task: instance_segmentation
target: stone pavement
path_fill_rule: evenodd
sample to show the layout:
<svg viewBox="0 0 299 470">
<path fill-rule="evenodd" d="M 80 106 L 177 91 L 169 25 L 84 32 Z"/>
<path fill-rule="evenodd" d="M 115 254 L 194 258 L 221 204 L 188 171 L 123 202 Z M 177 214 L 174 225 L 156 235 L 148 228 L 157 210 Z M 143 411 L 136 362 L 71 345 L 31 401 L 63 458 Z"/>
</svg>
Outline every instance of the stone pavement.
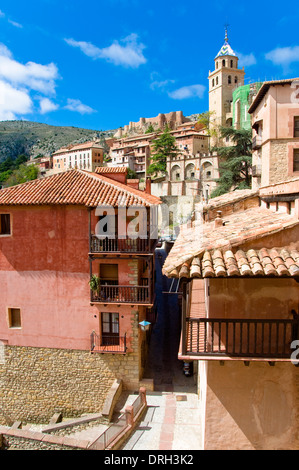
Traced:
<svg viewBox="0 0 299 470">
<path fill-rule="evenodd" d="M 198 405 L 198 398 L 195 393 L 159 392 L 148 392 L 147 397 L 148 409 L 146 414 L 136 430 L 123 447 L 121 450 L 201 450 L 201 438 L 200 413 Z M 131 404 L 136 396 L 129 396 L 126 405 Z"/>
</svg>

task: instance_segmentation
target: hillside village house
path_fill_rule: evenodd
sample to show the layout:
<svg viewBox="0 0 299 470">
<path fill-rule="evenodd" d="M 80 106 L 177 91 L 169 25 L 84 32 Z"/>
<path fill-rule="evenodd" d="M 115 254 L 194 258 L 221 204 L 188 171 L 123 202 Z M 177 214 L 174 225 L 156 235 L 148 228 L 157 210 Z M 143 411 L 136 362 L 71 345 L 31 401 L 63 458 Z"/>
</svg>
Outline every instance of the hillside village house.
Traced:
<svg viewBox="0 0 299 470">
<path fill-rule="evenodd" d="M 53 162 L 53 172 L 56 173 L 70 169 L 80 169 L 89 171 L 93 172 L 97 166 L 99 166 L 103 164 L 104 149 L 98 142 L 94 141 L 88 141 L 81 144 L 71 145 L 61 148 L 52 154 Z"/>
<path fill-rule="evenodd" d="M 179 359 L 193 364 L 194 371 L 198 378 L 198 392 L 202 411 L 203 449 L 298 449 L 298 369 L 292 364 L 292 341 L 298 340 L 299 278 L 299 218 L 283 212 L 275 212 L 256 204 L 256 194 L 246 199 L 248 207 L 244 209 L 244 203 L 224 200 L 223 215 L 218 201 L 218 214 L 209 213 L 209 221 L 202 223 L 197 219 L 191 227 L 183 228 L 163 267 L 163 273 L 169 277 L 179 279 L 182 291 L 182 332 Z"/>
<path fill-rule="evenodd" d="M 193 366 L 198 378 L 199 399 L 202 412 L 202 449 L 298 449 L 298 367 L 299 322 L 299 177 L 296 170 L 296 119 L 299 108 L 292 100 L 292 80 L 265 82 L 254 99 L 249 110 L 255 135 L 253 141 L 253 189 L 233 191 L 203 204 L 202 211 L 189 226 L 183 227 L 179 236 L 165 262 L 163 272 L 167 277 L 179 279 L 182 293 L 182 328 L 179 358 Z"/>
<path fill-rule="evenodd" d="M 150 157 L 151 143 L 154 138 L 156 138 L 156 133 L 151 134 L 135 135 L 137 136 L 116 140 L 110 150 L 110 155 L 111 161 L 107 166 L 124 166 L 129 168 L 136 173 L 139 179 L 146 177 L 147 169 L 150 163 Z"/>
<path fill-rule="evenodd" d="M 145 192 L 134 189 L 126 184 L 126 173 L 106 169 L 104 174 L 80 170 L 71 170 L 9 188 L 0 190 L 0 339 L 5 348 L 5 362 L 0 364 L 1 422 L 20 420 L 27 422 L 47 422 L 57 409 L 65 416 L 73 416 L 100 411 L 108 391 L 116 378 L 122 380 L 125 389 L 137 390 L 142 377 L 146 351 L 146 335 L 138 325 L 150 314 L 154 301 L 154 239 L 150 238 L 150 212 L 160 204 L 159 199 Z M 138 210 L 144 214 L 142 236 L 126 235 Z M 116 228 L 116 235 L 108 239 L 105 231 L 112 222 Z M 101 232 L 99 227 L 106 217 L 108 221 Z M 95 285 L 89 284 L 93 278 Z"/>
<path fill-rule="evenodd" d="M 293 178 L 299 175 L 299 101 L 298 97 L 299 81 L 298 77 L 293 79 L 264 82 L 248 111 L 251 116 L 253 131 L 253 172 L 252 187 L 255 188 L 266 186 Z"/>
</svg>

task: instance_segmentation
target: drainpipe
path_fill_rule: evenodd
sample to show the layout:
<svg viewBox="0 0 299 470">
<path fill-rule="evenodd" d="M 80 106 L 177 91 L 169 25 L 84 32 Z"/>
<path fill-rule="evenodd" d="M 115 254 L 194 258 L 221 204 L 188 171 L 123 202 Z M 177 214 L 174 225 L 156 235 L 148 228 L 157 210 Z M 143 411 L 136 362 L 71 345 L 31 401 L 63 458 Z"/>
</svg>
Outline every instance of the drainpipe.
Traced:
<svg viewBox="0 0 299 470">
<path fill-rule="evenodd" d="M 186 323 L 187 303 L 187 282 L 183 280 L 182 285 L 182 290 L 183 288 L 182 297 L 182 317 L 181 315 L 182 321 L 182 355 L 184 356 L 186 353 Z"/>
</svg>

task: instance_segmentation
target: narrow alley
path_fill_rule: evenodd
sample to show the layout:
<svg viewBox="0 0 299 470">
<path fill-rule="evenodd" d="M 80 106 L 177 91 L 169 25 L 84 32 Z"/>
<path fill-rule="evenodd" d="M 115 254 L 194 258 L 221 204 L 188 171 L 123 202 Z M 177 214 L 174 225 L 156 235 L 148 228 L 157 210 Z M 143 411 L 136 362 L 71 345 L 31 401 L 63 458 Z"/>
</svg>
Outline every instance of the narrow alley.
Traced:
<svg viewBox="0 0 299 470">
<path fill-rule="evenodd" d="M 178 295 L 170 292 L 171 280 L 162 275 L 162 267 L 167 255 L 165 247 L 156 250 L 156 280 L 157 320 L 152 331 L 149 349 L 148 361 L 144 378 L 152 378 L 154 382 L 154 392 L 147 392 L 148 411 L 139 426 L 124 446 L 122 450 L 197 450 L 201 448 L 201 424 L 199 404 L 194 377 L 186 377 L 183 372 L 183 362 L 178 360 L 178 353 L 180 338 L 180 312 Z M 136 397 L 129 396 L 126 405 L 130 405 Z M 176 286 L 172 285 L 172 291 L 176 290 Z"/>
</svg>

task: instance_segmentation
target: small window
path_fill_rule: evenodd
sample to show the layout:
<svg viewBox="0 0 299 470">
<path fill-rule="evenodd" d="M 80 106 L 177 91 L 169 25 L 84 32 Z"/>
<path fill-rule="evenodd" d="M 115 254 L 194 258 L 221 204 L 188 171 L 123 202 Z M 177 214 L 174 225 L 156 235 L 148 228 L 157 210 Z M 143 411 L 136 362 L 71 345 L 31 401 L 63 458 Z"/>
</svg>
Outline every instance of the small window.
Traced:
<svg viewBox="0 0 299 470">
<path fill-rule="evenodd" d="M 233 60 L 230 61 L 231 67 L 232 69 L 233 67 Z"/>
<path fill-rule="evenodd" d="M 216 85 L 218 85 L 218 75 L 216 78 Z"/>
<path fill-rule="evenodd" d="M 222 62 L 222 66 L 225 67 L 225 59 L 223 59 Z"/>
<path fill-rule="evenodd" d="M 228 79 L 228 84 L 231 84 L 232 80 L 231 81 L 231 77 L 229 74 Z"/>
<path fill-rule="evenodd" d="M 10 235 L 11 233 L 11 227 L 10 218 L 10 214 L 0 214 L 0 235 Z"/>
<path fill-rule="evenodd" d="M 216 86 L 215 85 L 215 82 L 213 78 L 212 83 L 212 87 Z"/>
<path fill-rule="evenodd" d="M 238 83 L 238 79 L 236 75 L 234 80 L 235 82 L 236 85 Z"/>
<path fill-rule="evenodd" d="M 293 160 L 293 171 L 295 172 L 299 172 L 299 149 L 294 149 Z"/>
<path fill-rule="evenodd" d="M 21 328 L 21 312 L 19 308 L 9 308 L 8 311 L 8 316 L 9 328 Z"/>
<path fill-rule="evenodd" d="M 294 137 L 299 137 L 299 116 L 295 116 L 294 119 Z"/>
</svg>

